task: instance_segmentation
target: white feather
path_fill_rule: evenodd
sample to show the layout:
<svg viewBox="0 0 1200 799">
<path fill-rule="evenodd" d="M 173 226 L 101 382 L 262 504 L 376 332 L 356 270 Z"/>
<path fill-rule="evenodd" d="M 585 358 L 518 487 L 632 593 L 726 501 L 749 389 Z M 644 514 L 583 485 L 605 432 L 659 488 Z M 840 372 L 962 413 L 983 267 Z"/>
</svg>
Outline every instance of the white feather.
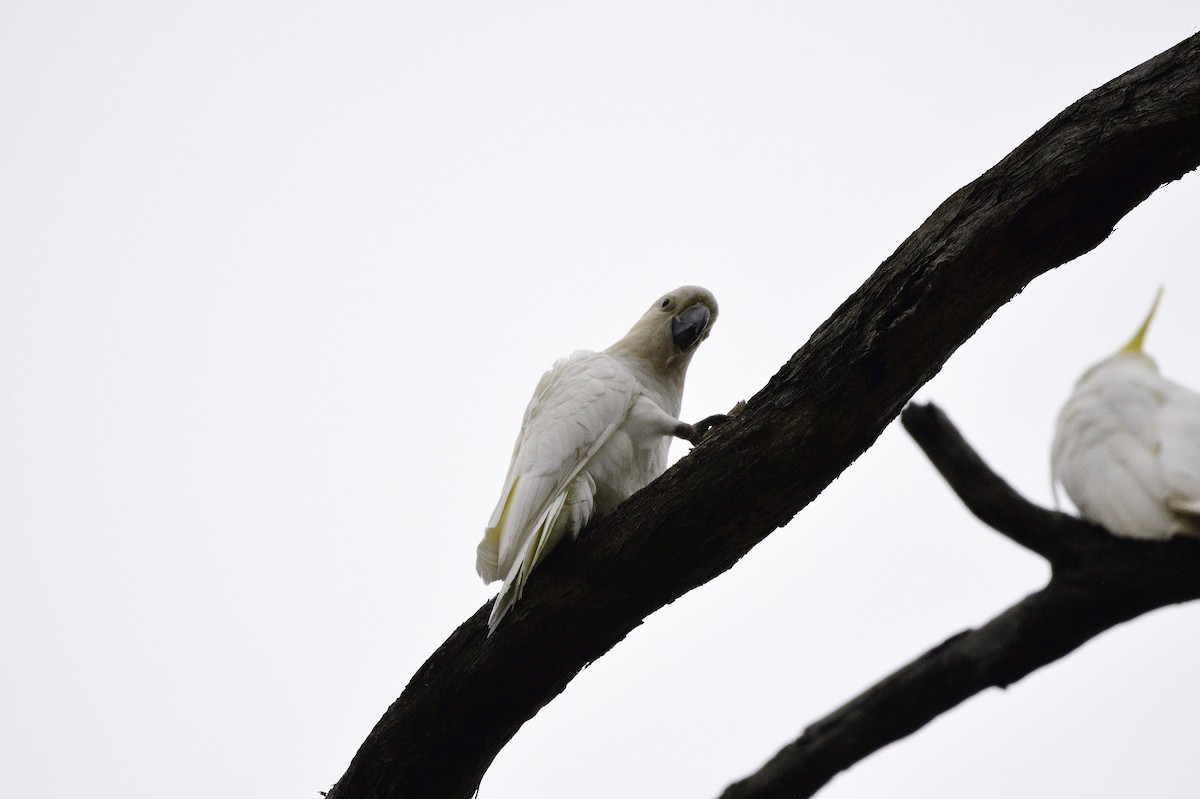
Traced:
<svg viewBox="0 0 1200 799">
<path fill-rule="evenodd" d="M 671 437 L 687 426 L 678 420 L 685 371 L 698 341 L 681 351 L 672 344 L 672 323 L 678 310 L 700 303 L 710 310 L 701 341 L 716 317 L 716 304 L 710 293 L 696 287 L 683 287 L 657 302 L 623 339 L 603 353 L 580 351 L 558 362 L 542 377 L 525 412 L 501 495 L 477 549 L 476 569 L 484 581 L 504 580 L 488 623 L 491 631 L 523 593 L 529 575 L 567 533 L 575 537 L 594 515 L 607 512 L 664 471 Z"/>
<path fill-rule="evenodd" d="M 1177 533 L 1200 533 L 1196 512 L 1200 505 L 1200 395 L 1161 376 L 1153 360 L 1137 350 L 1124 350 L 1087 370 L 1059 415 L 1052 450 L 1052 477 L 1062 486 L 1082 516 L 1121 536 L 1149 539 L 1165 539 Z"/>
</svg>

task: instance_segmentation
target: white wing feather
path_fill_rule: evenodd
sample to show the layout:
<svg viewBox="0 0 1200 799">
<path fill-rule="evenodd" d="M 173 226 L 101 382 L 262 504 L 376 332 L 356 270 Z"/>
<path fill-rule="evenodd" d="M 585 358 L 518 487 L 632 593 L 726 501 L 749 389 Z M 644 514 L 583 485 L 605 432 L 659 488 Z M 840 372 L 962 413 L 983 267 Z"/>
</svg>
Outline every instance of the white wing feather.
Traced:
<svg viewBox="0 0 1200 799">
<path fill-rule="evenodd" d="M 591 515 L 592 494 L 596 488 L 589 475 L 579 473 L 625 419 L 638 398 L 638 380 L 621 364 L 609 355 L 581 351 L 559 361 L 541 379 L 525 413 L 502 493 L 477 550 L 477 571 L 486 582 L 505 579 L 491 622 L 493 627 L 520 593 L 531 570 L 566 531 L 575 535 Z"/>
<path fill-rule="evenodd" d="M 1139 538 L 1164 538 L 1193 526 L 1178 514 L 1195 513 L 1188 508 L 1200 507 L 1200 396 L 1159 376 L 1156 372 L 1098 369 L 1083 379 L 1060 414 L 1052 452 L 1052 477 L 1061 484 L 1082 515 L 1120 535 Z"/>
<path fill-rule="evenodd" d="M 1161 460 L 1164 477 L 1169 491 L 1169 506 L 1177 513 L 1192 517 L 1200 517 L 1200 396 L 1187 388 L 1171 383 L 1161 413 L 1162 442 Z"/>
</svg>

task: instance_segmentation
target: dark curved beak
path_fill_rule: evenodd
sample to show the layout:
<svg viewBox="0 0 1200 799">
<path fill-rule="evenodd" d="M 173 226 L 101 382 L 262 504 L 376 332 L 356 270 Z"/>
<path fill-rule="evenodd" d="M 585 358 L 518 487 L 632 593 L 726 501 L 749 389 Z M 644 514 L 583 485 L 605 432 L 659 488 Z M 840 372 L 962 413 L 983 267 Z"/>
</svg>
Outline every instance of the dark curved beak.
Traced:
<svg viewBox="0 0 1200 799">
<path fill-rule="evenodd" d="M 672 322 L 672 335 L 675 346 L 681 351 L 685 351 L 694 346 L 701 337 L 707 327 L 710 317 L 710 311 L 706 305 L 699 303 L 687 308 L 677 317 Z"/>
</svg>

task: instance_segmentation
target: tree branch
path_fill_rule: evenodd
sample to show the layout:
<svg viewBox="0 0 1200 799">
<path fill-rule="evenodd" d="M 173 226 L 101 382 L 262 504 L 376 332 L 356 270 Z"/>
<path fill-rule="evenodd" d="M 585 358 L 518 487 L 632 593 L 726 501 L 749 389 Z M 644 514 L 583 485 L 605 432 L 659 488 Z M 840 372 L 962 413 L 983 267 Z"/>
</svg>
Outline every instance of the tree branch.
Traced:
<svg viewBox="0 0 1200 799">
<path fill-rule="evenodd" d="M 913 661 L 804 731 L 801 737 L 781 750 L 758 772 L 728 787 L 720 799 L 802 798 L 812 796 L 834 776 L 883 747 L 910 734 L 973 695 L 989 687 L 1006 687 L 1037 669 L 1060 658 L 1103 631 L 1159 607 L 1200 598 L 1200 541 L 1180 538 L 1159 542 L 1118 538 L 1081 519 L 1037 507 L 1018 495 L 983 462 L 936 406 L 909 405 L 900 416 L 905 427 L 970 510 L 996 530 L 1048 558 L 1053 572 L 1047 586 L 1019 602 L 979 629 L 962 632 Z"/>
<path fill-rule="evenodd" d="M 1080 547 L 1087 548 L 1097 534 L 1108 538 L 1106 531 L 1076 517 L 1044 509 L 1030 502 L 1014 490 L 987 466 L 940 409 L 933 405 L 909 404 L 900 415 L 903 425 L 967 508 L 983 522 L 1020 545 L 1040 555 L 1055 565 L 1069 558 Z"/>
<path fill-rule="evenodd" d="M 372 731 L 329 796 L 337 799 L 376 797 L 470 797 L 499 749 L 584 666 L 603 655 L 652 612 L 726 570 L 776 528 L 783 526 L 871 444 L 908 399 L 991 314 L 1037 276 L 1092 249 L 1106 237 L 1120 218 L 1165 182 L 1176 179 L 1200 164 L 1200 34 L 1107 84 L 1075 103 L 976 181 L 954 194 L 822 325 L 737 418 L 717 430 L 670 471 L 595 524 L 577 546 L 561 547 L 534 574 L 522 599 L 491 638 L 485 636 L 487 608 L 482 606 L 428 659 Z"/>
</svg>

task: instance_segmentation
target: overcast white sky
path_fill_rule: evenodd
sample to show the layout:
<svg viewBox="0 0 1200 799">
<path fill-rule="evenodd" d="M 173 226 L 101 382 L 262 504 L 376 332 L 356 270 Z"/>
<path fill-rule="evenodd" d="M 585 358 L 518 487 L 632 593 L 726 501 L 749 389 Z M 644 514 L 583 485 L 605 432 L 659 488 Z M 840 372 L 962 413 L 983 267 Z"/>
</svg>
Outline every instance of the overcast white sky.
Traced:
<svg viewBox="0 0 1200 799">
<path fill-rule="evenodd" d="M 521 414 L 537 379 L 558 355 L 611 344 L 660 292 L 688 282 L 712 289 L 722 317 L 692 365 L 683 415 L 698 419 L 755 393 L 824 318 L 940 203 L 1081 95 L 1198 30 L 1195 1 L 942 3 L 268 3 L 232 3 L 8 3 L 0 29 L 0 784 L 11 797 L 315 798 L 341 775 L 358 745 L 421 662 L 494 591 L 477 581 L 473 549 L 499 491 Z M 483 781 L 480 798 L 713 797 L 816 719 L 945 637 L 986 620 L 1044 583 L 1045 566 L 969 517 L 896 425 L 817 501 L 724 576 L 656 614 L 520 731 Z M 1156 613 L 1111 632 L 1006 692 L 988 692 L 838 778 L 822 797 L 1193 797 L 1200 774 L 1200 604 Z M 1200 180 L 1193 175 L 1156 193 L 1095 252 L 1037 281 L 982 329 L 917 396 L 941 403 L 989 462 L 1031 498 L 1049 503 L 1048 451 L 1054 417 L 1078 373 L 1129 337 L 1161 283 L 1167 294 L 1147 344 L 1167 375 L 1199 387 Z"/>
</svg>

